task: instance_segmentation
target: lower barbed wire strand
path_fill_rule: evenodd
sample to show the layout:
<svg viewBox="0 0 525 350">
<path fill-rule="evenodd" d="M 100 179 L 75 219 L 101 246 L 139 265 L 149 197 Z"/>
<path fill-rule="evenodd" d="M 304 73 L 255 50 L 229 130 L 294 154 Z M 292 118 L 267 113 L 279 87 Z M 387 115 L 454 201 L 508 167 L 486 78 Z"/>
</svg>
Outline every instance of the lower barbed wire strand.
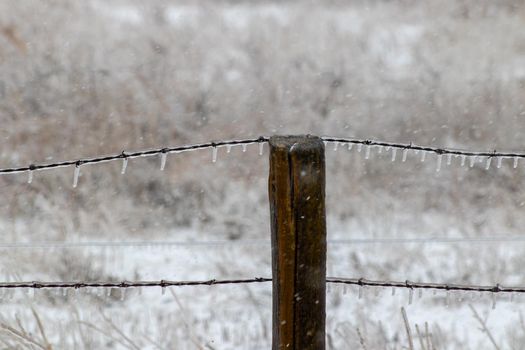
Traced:
<svg viewBox="0 0 525 350">
<path fill-rule="evenodd" d="M 157 281 L 120 281 L 116 282 L 106 281 L 98 281 L 91 282 L 87 281 L 67 282 L 46 282 L 42 281 L 22 282 L 4 282 L 0 283 L 0 289 L 9 289 L 24 288 L 41 289 L 64 288 L 72 288 L 76 289 L 85 288 L 122 288 L 145 287 L 161 287 L 192 286 L 209 286 L 216 285 L 239 284 L 270 282 L 272 278 L 255 277 L 257 278 L 243 279 L 216 279 L 204 280 L 182 281 L 161 280 Z"/>
<path fill-rule="evenodd" d="M 504 287 L 499 284 L 493 285 L 472 285 L 454 284 L 415 282 L 405 281 L 370 280 L 362 278 L 357 279 L 355 278 L 337 278 L 331 277 L 327 279 L 327 283 L 352 285 L 361 286 L 387 288 L 396 288 L 419 289 L 427 289 L 451 291 L 473 291 L 480 292 L 503 293 L 525 293 L 525 287 Z"/>
<path fill-rule="evenodd" d="M 44 282 L 40 281 L 24 282 L 4 282 L 0 283 L 0 289 L 11 289 L 24 288 L 41 289 L 64 288 L 72 288 L 76 289 L 85 288 L 122 288 L 145 287 L 160 287 L 164 288 L 169 287 L 192 286 L 206 286 L 236 284 L 263 283 L 272 281 L 272 278 L 260 277 L 246 279 L 220 279 L 181 281 L 162 280 L 156 281 L 131 281 L 109 282 L 90 282 L 86 281 L 78 282 Z M 504 287 L 499 284 L 493 285 L 471 285 L 455 284 L 431 283 L 403 281 L 370 280 L 363 278 L 343 278 L 327 277 L 326 282 L 332 284 L 338 284 L 385 288 L 429 289 L 451 291 L 469 291 L 499 293 L 525 293 L 525 287 Z"/>
</svg>

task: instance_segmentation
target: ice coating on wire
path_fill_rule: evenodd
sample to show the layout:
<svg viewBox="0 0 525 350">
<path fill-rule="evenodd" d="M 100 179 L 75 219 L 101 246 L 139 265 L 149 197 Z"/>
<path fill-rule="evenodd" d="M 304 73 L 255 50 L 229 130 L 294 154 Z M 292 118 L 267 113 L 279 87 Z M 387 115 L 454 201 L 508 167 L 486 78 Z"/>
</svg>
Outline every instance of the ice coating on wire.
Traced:
<svg viewBox="0 0 525 350">
<path fill-rule="evenodd" d="M 242 151 L 245 152 L 248 144 L 258 143 L 261 150 L 264 144 L 269 141 L 269 137 L 262 136 L 258 138 L 235 140 L 209 142 L 197 144 L 191 144 L 180 146 L 122 153 L 116 155 L 100 156 L 89 158 L 83 158 L 75 160 L 67 160 L 54 163 L 49 163 L 35 164 L 27 166 L 8 168 L 0 168 L 0 175 L 66 167 L 79 164 L 86 165 L 114 161 L 119 159 L 123 159 L 123 163 L 122 172 L 125 173 L 128 158 L 148 157 L 166 153 L 179 153 L 226 146 L 228 154 L 232 146 L 238 145 L 242 145 Z M 470 166 L 473 167 L 477 158 L 496 157 L 497 161 L 497 168 L 501 167 L 503 158 L 513 158 L 513 167 L 517 168 L 520 158 L 525 158 L 525 153 L 474 151 L 465 151 L 453 149 L 424 146 L 420 146 L 412 144 L 405 144 L 347 138 L 321 137 L 325 144 L 332 142 L 336 150 L 339 145 L 347 145 L 349 151 L 353 145 L 357 145 L 360 151 L 364 145 L 367 151 L 365 158 L 369 156 L 368 149 L 373 146 L 378 147 L 378 151 L 381 152 L 383 147 L 387 150 L 392 150 L 392 160 L 395 161 L 397 149 L 403 150 L 403 160 L 406 160 L 406 155 L 409 150 L 413 150 L 415 154 L 421 152 L 421 161 L 425 161 L 426 153 L 434 153 L 440 155 L 447 155 L 447 166 L 451 161 L 451 156 L 461 157 L 461 166 L 464 166 L 467 156 L 470 161 Z M 28 181 L 32 179 L 32 175 L 28 174 Z"/>
<path fill-rule="evenodd" d="M 109 162 L 124 159 L 155 156 L 164 153 L 175 153 L 188 152 L 206 149 L 214 147 L 242 145 L 244 152 L 248 144 L 259 143 L 267 143 L 270 138 L 263 136 L 257 138 L 233 140 L 227 140 L 185 145 L 165 148 L 167 147 L 153 149 L 129 152 L 125 151 L 118 154 L 103 156 L 97 156 L 89 158 L 82 158 L 74 160 L 66 160 L 53 163 L 48 163 L 34 164 L 27 166 L 8 168 L 0 168 L 0 175 L 27 172 L 31 170 L 40 170 L 60 168 L 73 166 L 78 164 L 85 165 Z"/>
</svg>

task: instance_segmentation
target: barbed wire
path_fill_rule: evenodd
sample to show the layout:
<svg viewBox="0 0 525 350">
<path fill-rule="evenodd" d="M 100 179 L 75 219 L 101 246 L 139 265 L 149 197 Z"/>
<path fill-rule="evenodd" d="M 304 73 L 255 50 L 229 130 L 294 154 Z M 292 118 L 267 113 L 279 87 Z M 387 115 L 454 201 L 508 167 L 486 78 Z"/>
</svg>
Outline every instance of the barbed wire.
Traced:
<svg viewBox="0 0 525 350">
<path fill-rule="evenodd" d="M 424 146 L 419 146 L 412 143 L 407 144 L 399 143 L 395 143 L 365 139 L 340 138 L 336 137 L 321 137 L 322 141 L 329 142 L 347 144 L 353 144 L 367 146 L 375 146 L 403 150 L 409 150 L 431 152 L 440 155 L 449 155 L 466 156 L 470 157 L 475 156 L 493 158 L 493 157 L 512 158 L 525 158 L 525 153 L 505 152 L 497 152 L 496 150 L 490 151 L 467 151 L 449 148 L 445 148 Z"/>
<path fill-rule="evenodd" d="M 391 160 L 395 162 L 397 155 L 397 151 L 402 149 L 402 161 L 405 162 L 408 156 L 408 151 L 411 150 L 416 154 L 421 152 L 421 161 L 424 162 L 427 154 L 431 153 L 437 155 L 436 171 L 439 172 L 442 166 L 443 160 L 443 156 L 446 156 L 446 164 L 451 165 L 453 156 L 461 158 L 461 166 L 465 166 L 466 160 L 468 157 L 470 168 L 474 167 L 477 159 L 481 162 L 485 161 L 485 170 L 490 169 L 493 159 L 496 158 L 497 164 L 497 168 L 501 168 L 503 159 L 509 158 L 513 158 L 513 168 L 518 168 L 519 159 L 525 158 L 525 153 L 502 152 L 492 151 L 465 151 L 456 149 L 421 146 L 414 145 L 413 143 L 408 144 L 394 143 L 379 141 L 346 138 L 322 137 L 326 145 L 329 142 L 334 143 L 334 150 L 337 150 L 339 144 L 347 144 L 349 151 L 355 144 L 360 152 L 365 145 L 365 159 L 369 159 L 370 153 L 372 147 L 379 147 L 378 153 L 382 153 L 383 147 L 387 151 L 391 151 Z"/>
<path fill-rule="evenodd" d="M 146 287 L 160 287 L 164 288 L 168 287 L 191 286 L 208 286 L 234 284 L 245 284 L 270 282 L 272 278 L 255 277 L 257 278 L 245 279 L 225 279 L 219 280 L 215 279 L 205 280 L 181 281 L 160 280 L 158 281 L 123 281 L 113 282 L 109 281 L 97 282 L 90 282 L 86 281 L 78 282 L 42 282 L 38 281 L 26 282 L 0 282 L 0 289 L 18 289 L 22 288 L 27 289 L 44 289 L 67 288 L 79 289 L 84 288 L 123 288 Z"/>
<path fill-rule="evenodd" d="M 0 168 L 0 175 L 28 172 L 29 176 L 28 182 L 32 182 L 32 176 L 34 171 L 60 168 L 65 167 L 75 166 L 74 187 L 76 187 L 81 166 L 91 164 L 103 163 L 118 160 L 123 160 L 122 174 L 125 172 L 128 160 L 134 158 L 161 155 L 161 169 L 164 169 L 167 154 L 174 153 L 179 153 L 213 148 L 212 159 L 215 163 L 217 155 L 217 148 L 222 147 L 227 147 L 229 151 L 232 146 L 241 145 L 245 146 L 251 144 L 258 143 L 260 146 L 260 153 L 262 153 L 262 145 L 268 142 L 270 138 L 263 136 L 256 138 L 237 140 L 210 141 L 205 143 L 184 145 L 180 146 L 159 148 L 147 150 L 130 152 L 124 151 L 118 154 L 103 156 L 97 156 L 89 158 L 81 158 L 50 163 L 31 164 L 26 166 L 6 168 Z M 424 146 L 419 146 L 412 143 L 406 144 L 381 141 L 377 141 L 366 139 L 359 139 L 332 137 L 320 137 L 326 143 L 331 142 L 337 144 L 343 144 L 363 146 L 367 147 L 366 153 L 368 158 L 370 147 L 382 147 L 393 150 L 392 156 L 392 160 L 395 160 L 396 155 L 394 151 L 399 150 L 403 150 L 403 161 L 406 160 L 408 150 L 412 150 L 416 152 L 431 153 L 435 153 L 439 158 L 439 168 L 441 164 L 441 156 L 448 155 L 447 163 L 450 164 L 450 156 L 462 156 L 462 165 L 464 165 L 466 157 L 471 157 L 471 166 L 473 166 L 472 158 L 479 157 L 483 157 L 487 158 L 487 168 L 489 168 L 492 158 L 498 158 L 498 167 L 501 167 L 501 159 L 506 158 L 513 158 L 515 169 L 518 164 L 518 159 L 525 158 L 525 153 L 486 151 L 466 151 L 448 148 L 444 148 Z"/>
<path fill-rule="evenodd" d="M 504 293 L 525 293 L 525 287 L 504 287 L 499 284 L 493 285 L 470 285 L 456 284 L 434 283 L 411 282 L 407 280 L 402 282 L 400 281 L 372 280 L 361 278 L 357 279 L 353 278 L 327 278 L 327 283 L 352 285 L 372 287 L 389 288 L 423 289 L 427 289 L 451 291 L 481 292 Z"/>
<path fill-rule="evenodd" d="M 78 282 L 44 282 L 40 281 L 24 282 L 0 282 L 0 289 L 45 289 L 68 288 L 78 289 L 87 288 L 117 288 L 168 287 L 193 286 L 206 286 L 236 284 L 246 284 L 272 282 L 271 278 L 258 277 L 247 279 L 225 279 L 219 280 L 215 279 L 205 280 L 179 281 L 164 280 L 154 281 L 123 281 L 113 282 L 109 281 L 101 282 L 90 282 L 86 281 Z M 481 292 L 500 293 L 525 293 L 525 287 L 506 287 L 499 284 L 493 285 L 473 285 L 417 282 L 405 281 L 369 280 L 364 278 L 344 278 L 328 277 L 325 282 L 332 284 L 354 285 L 362 287 L 394 288 L 417 289 L 428 289 L 450 291 Z"/>
<path fill-rule="evenodd" d="M 0 174 L 8 174 L 25 172 L 74 166 L 78 167 L 89 164 L 103 163 L 118 160 L 124 160 L 142 157 L 147 157 L 159 155 L 164 155 L 172 153 L 179 153 L 213 148 L 224 147 L 229 147 L 239 145 L 247 145 L 257 143 L 267 143 L 270 138 L 262 136 L 261 137 L 248 139 L 236 140 L 213 141 L 204 143 L 161 148 L 133 152 L 123 151 L 118 154 L 103 156 L 99 156 L 88 158 L 81 158 L 73 160 L 69 160 L 43 164 L 32 164 L 26 166 L 0 169 Z"/>
<path fill-rule="evenodd" d="M 75 159 L 43 164 L 32 164 L 20 167 L 4 168 L 0 168 L 0 174 L 4 174 L 24 172 L 56 168 L 100 163 L 133 158 L 144 157 L 173 153 L 179 153 L 212 148 L 251 144 L 258 143 L 267 143 L 270 137 L 260 136 L 261 137 L 248 139 L 213 141 L 203 143 L 153 149 L 133 152 L 123 151 L 118 154 Z M 406 144 L 381 141 L 376 141 L 368 139 L 360 139 L 333 137 L 326 136 L 320 138 L 326 142 L 367 146 L 371 147 L 373 146 L 404 150 L 410 150 L 428 152 L 434 153 L 438 155 L 451 155 L 471 157 L 483 157 L 492 158 L 496 157 L 509 158 L 525 158 L 525 153 L 488 151 L 468 151 L 446 148 L 423 146 L 419 146 L 412 143 Z"/>
</svg>

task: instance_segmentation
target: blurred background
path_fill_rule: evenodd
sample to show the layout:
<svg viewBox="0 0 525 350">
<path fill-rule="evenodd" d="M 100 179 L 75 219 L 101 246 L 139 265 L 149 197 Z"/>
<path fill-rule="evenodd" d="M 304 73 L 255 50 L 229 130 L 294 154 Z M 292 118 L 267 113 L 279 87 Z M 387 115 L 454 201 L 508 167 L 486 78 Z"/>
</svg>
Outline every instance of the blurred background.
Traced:
<svg viewBox="0 0 525 350">
<path fill-rule="evenodd" d="M 263 1 L 7 0 L 0 2 L 0 164 L 1 168 L 215 140 L 301 133 L 369 139 L 483 151 L 524 151 L 525 121 L 525 2 L 516 0 L 358 1 Z M 238 146 L 229 154 L 220 149 L 217 163 L 211 163 L 211 152 L 170 155 L 164 173 L 157 158 L 131 160 L 126 175 L 120 175 L 120 162 L 83 167 L 78 188 L 72 189 L 73 168 L 38 172 L 30 185 L 25 175 L 0 175 L 1 268 L 5 280 L 181 279 L 266 276 L 271 274 L 267 193 L 267 147 L 262 157 L 254 145 L 245 152 Z M 433 156 L 422 162 L 411 153 L 405 163 L 374 151 L 368 161 L 359 153 L 327 145 L 327 188 L 329 240 L 370 239 L 371 244 L 331 244 L 327 272 L 333 276 L 464 283 L 525 285 L 519 266 L 523 264 L 524 165 L 514 169 L 510 160 L 504 160 L 501 168 L 461 167 L 457 158 L 437 172 Z M 45 320 L 48 344 L 54 348 L 160 348 L 267 349 L 270 339 L 271 286 L 204 290 L 198 296 L 190 289 L 161 297 L 154 292 L 123 300 L 89 296 L 80 304 L 45 293 L 42 299 L 19 296 L 5 304 L 1 326 L 13 326 L 21 318 L 28 330 L 38 326 L 32 309 Z M 500 348 L 519 349 L 524 336 L 520 304 L 507 302 L 493 311 L 489 299 L 445 307 L 441 296 L 429 296 L 417 305 L 406 306 L 406 298 L 370 295 L 361 301 L 337 289 L 329 297 L 329 348 L 400 349 L 408 345 L 399 307 L 405 305 L 411 323 L 428 324 L 436 349 L 495 348 L 475 316 L 478 312 Z M 414 238 L 496 238 L 488 243 L 377 243 L 382 238 Z M 49 242 L 172 242 L 148 247 L 49 247 Z M 7 348 L 28 345 L 0 326 Z M 105 335 L 93 325 L 108 321 L 118 329 Z M 234 334 L 243 323 L 254 327 L 253 337 Z M 144 305 L 153 321 L 145 325 L 136 305 Z M 204 242 L 204 247 L 179 246 L 173 242 Z M 178 315 L 181 304 L 193 318 L 185 320 Z M 39 331 L 33 340 L 44 344 Z M 74 328 L 65 332 L 62 321 Z M 178 329 L 173 334 L 163 328 Z"/>
</svg>

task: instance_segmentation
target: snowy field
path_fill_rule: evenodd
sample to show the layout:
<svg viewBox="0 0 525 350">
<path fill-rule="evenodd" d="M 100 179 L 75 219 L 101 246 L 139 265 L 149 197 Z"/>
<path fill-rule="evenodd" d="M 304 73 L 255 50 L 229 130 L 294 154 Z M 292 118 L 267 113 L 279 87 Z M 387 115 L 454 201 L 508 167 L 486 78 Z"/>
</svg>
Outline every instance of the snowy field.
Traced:
<svg viewBox="0 0 525 350">
<path fill-rule="evenodd" d="M 523 151 L 525 104 L 525 9 L 509 0 L 500 3 L 443 1 L 413 6 L 401 1 L 365 3 L 359 1 L 295 2 L 119 1 L 9 1 L 0 2 L 0 168 L 206 141 L 294 133 L 341 136 L 487 151 Z M 214 164 L 209 150 L 169 156 L 163 172 L 158 158 L 130 160 L 125 176 L 120 174 L 121 162 L 82 167 L 77 189 L 72 189 L 73 168 L 36 172 L 30 185 L 25 174 L 0 176 L 0 275 L 4 281 L 195 280 L 271 277 L 269 210 L 267 196 L 268 148 L 261 157 L 255 144 L 245 151 L 235 146 L 228 155 L 222 148 Z M 436 170 L 435 156 L 422 161 L 410 152 L 406 160 L 373 150 L 368 160 L 359 152 L 327 145 L 328 276 L 338 277 L 513 286 L 525 286 L 521 267 L 525 261 L 523 161 L 515 170 L 510 159 L 487 170 L 485 161 L 462 167 L 458 158 Z M 0 341 L 5 349 L 270 349 L 271 340 L 271 283 L 241 285 L 130 289 L 122 295 L 122 290 L 73 290 L 0 293 Z M 406 311 L 416 349 L 520 349 L 525 339 L 524 296 L 425 291 L 410 301 L 408 290 L 330 286 L 327 303 L 328 349 L 405 349 L 409 346 L 401 309 Z"/>
<path fill-rule="evenodd" d="M 268 349 L 271 343 L 271 283 L 253 285 L 184 287 L 131 289 L 124 294 L 119 289 L 109 290 L 109 295 L 97 289 L 4 293 L 2 324 L 27 329 L 30 338 L 45 344 L 35 322 L 34 311 L 41 320 L 48 342 L 59 348 L 78 348 L 189 349 Z M 11 243 L 2 248 L 2 264 L 5 278 L 12 281 L 53 280 L 157 280 L 205 280 L 209 279 L 271 277 L 269 227 L 256 237 L 233 237 L 224 232 L 210 233 L 197 226 L 184 229 L 155 229 L 130 235 L 118 233 L 112 238 L 107 231 L 87 237 L 71 235 L 61 243 L 37 240 L 31 246 L 31 236 L 15 249 Z M 380 191 L 368 192 L 370 214 L 344 220 L 329 215 L 328 276 L 339 277 L 487 284 L 522 285 L 521 267 L 525 240 L 521 235 L 501 232 L 501 236 L 510 241 L 499 242 L 495 234 L 472 234 L 468 228 L 449 227 L 441 214 L 430 212 L 417 217 L 405 212 L 402 207 L 388 211 L 373 208 L 374 203 L 381 207 L 381 197 L 374 199 Z M 525 302 L 521 295 L 494 298 L 489 294 L 431 292 L 415 293 L 410 303 L 407 289 L 396 290 L 367 288 L 359 292 L 358 287 L 329 286 L 327 309 L 328 342 L 333 350 L 359 347 L 357 328 L 369 348 L 404 348 L 407 342 L 400 309 L 405 306 L 414 333 L 416 324 L 423 333 L 426 326 L 435 348 L 459 349 L 466 348 L 492 348 L 471 307 L 479 314 L 498 343 L 504 348 L 519 348 L 523 327 L 521 304 Z M 356 162 L 390 162 L 390 159 L 364 160 L 360 154 L 341 150 L 335 152 L 327 148 L 328 175 L 338 157 L 355 157 Z M 245 218 L 268 226 L 269 212 L 266 203 Z M 214 165 L 203 159 L 203 168 L 234 165 L 237 155 L 225 155 Z M 352 198 L 333 204 L 334 193 L 328 191 L 329 214 L 334 205 L 344 205 L 357 200 Z M 8 343 L 30 344 L 4 329 Z M 264 192 L 266 176 L 262 173 L 251 181 Z M 266 154 L 261 158 L 253 148 L 250 162 L 266 164 Z M 409 160 L 405 163 L 394 164 L 408 173 L 415 164 Z M 442 172 L 458 170 L 460 163 L 444 168 Z M 465 172 L 486 170 L 461 168 Z M 154 214 L 148 219 L 156 221 L 161 219 Z M 88 182 L 78 186 L 91 187 Z"/>
</svg>

